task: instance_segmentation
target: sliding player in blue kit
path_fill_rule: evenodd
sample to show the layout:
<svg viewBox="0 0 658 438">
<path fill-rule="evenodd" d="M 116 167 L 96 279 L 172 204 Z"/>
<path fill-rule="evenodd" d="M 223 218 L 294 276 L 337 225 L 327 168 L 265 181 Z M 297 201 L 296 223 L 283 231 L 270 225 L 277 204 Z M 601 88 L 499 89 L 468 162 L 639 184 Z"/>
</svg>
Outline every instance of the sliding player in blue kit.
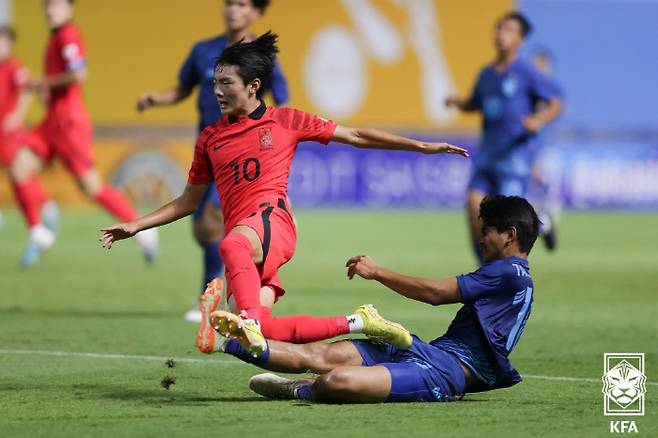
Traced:
<svg viewBox="0 0 658 438">
<path fill-rule="evenodd" d="M 237 326 L 215 327 L 219 333 L 237 340 L 224 340 L 221 351 L 268 370 L 289 373 L 316 372 L 320 377 L 300 380 L 291 380 L 269 373 L 253 376 L 250 381 L 251 389 L 264 396 L 277 399 L 300 399 L 321 402 L 354 403 L 435 401 L 452 401 L 461 399 L 466 393 L 485 391 L 511 386 L 523 380 L 508 360 L 508 356 L 517 344 L 531 312 L 533 300 L 533 282 L 530 276 L 527 258 L 537 238 L 540 222 L 534 209 L 525 199 L 518 197 L 494 196 L 484 198 L 480 206 L 481 246 L 485 263 L 475 272 L 438 281 L 407 276 L 380 267 L 367 255 L 353 257 L 347 262 L 348 276 L 375 280 L 404 297 L 433 305 L 463 303 L 444 335 L 428 343 L 415 336 L 410 338 L 406 349 L 379 343 L 375 335 L 369 340 L 345 340 L 332 343 L 321 342 L 297 344 L 268 340 L 268 347 L 262 355 L 255 357 L 248 353 L 239 340 L 246 328 Z"/>
<path fill-rule="evenodd" d="M 562 102 L 551 82 L 530 63 L 520 58 L 518 52 L 525 38 L 531 31 L 530 22 L 522 15 L 513 11 L 502 17 L 497 23 L 494 41 L 497 53 L 496 61 L 482 69 L 469 99 L 452 96 L 445 101 L 448 106 L 454 106 L 464 111 L 481 111 L 483 119 L 483 134 L 479 151 L 475 155 L 473 162 L 474 169 L 468 186 L 467 207 L 473 247 L 480 264 L 482 260 L 479 244 L 480 230 L 478 222 L 478 206 L 485 196 L 495 194 L 525 196 L 531 177 L 537 149 L 537 134 L 545 125 L 555 119 L 561 112 Z"/>
<path fill-rule="evenodd" d="M 197 105 L 200 118 L 198 126 L 198 133 L 221 118 L 221 112 L 214 91 L 214 65 L 226 47 L 240 41 L 250 41 L 255 38 L 250 29 L 251 25 L 264 14 L 266 9 L 270 5 L 270 0 L 224 0 L 224 15 L 226 27 L 226 33 L 211 39 L 198 42 L 192 49 L 180 70 L 177 84 L 169 89 L 158 93 L 143 93 L 138 101 L 137 107 L 140 112 L 150 107 L 174 105 L 188 98 L 195 87 L 199 86 Z M 193 215 L 193 229 L 195 238 L 203 249 L 204 257 L 204 270 L 201 294 L 205 289 L 207 284 L 215 278 L 222 276 L 223 264 L 219 251 L 219 243 L 223 233 L 223 219 L 218 194 L 214 184 L 210 184 L 201 204 Z M 276 105 L 280 106 L 288 100 L 287 83 L 277 62 L 271 76 L 265 85 L 269 90 Z M 196 306 L 185 314 L 185 319 L 192 322 L 201 322 L 201 312 Z"/>
</svg>

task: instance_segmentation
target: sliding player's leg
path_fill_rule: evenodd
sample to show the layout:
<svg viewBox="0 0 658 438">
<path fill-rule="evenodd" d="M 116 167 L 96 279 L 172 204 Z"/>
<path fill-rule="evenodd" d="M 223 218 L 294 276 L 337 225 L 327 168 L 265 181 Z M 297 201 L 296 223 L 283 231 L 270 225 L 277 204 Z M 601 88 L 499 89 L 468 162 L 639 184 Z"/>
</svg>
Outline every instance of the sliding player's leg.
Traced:
<svg viewBox="0 0 658 438">
<path fill-rule="evenodd" d="M 260 394 L 270 398 L 301 399 L 318 402 L 335 403 L 415 402 L 447 402 L 461 399 L 466 391 L 469 379 L 473 383 L 473 377 L 454 355 L 442 349 L 415 338 L 410 349 L 402 350 L 390 345 L 385 345 L 359 340 L 351 341 L 352 347 L 357 350 L 361 361 L 356 357 L 351 358 L 353 363 L 339 366 L 313 380 L 290 380 L 268 373 L 255 376 L 249 381 L 251 389 Z"/>
</svg>

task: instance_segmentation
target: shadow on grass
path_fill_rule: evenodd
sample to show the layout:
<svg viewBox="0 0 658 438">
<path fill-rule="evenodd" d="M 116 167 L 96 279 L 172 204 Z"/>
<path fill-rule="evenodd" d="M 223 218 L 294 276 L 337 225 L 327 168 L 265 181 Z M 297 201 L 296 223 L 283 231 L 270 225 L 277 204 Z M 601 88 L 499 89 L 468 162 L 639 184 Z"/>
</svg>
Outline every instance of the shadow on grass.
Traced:
<svg viewBox="0 0 658 438">
<path fill-rule="evenodd" d="M 12 307 L 0 309 L 0 315 L 17 316 L 21 315 L 32 316 L 56 318 L 98 318 L 113 319 L 124 318 L 128 319 L 135 318 L 162 319 L 180 316 L 179 312 L 170 312 L 136 311 L 124 310 L 112 311 L 111 309 L 105 310 L 63 309 L 32 309 L 20 307 Z"/>
<path fill-rule="evenodd" d="M 219 403 L 259 402 L 268 401 L 266 398 L 255 396 L 247 396 L 243 397 L 218 395 L 216 396 L 206 396 L 195 393 L 188 393 L 174 390 L 122 390 L 98 393 L 100 398 L 142 403 L 152 405 L 161 405 L 165 404 L 182 405 L 203 405 Z"/>
</svg>

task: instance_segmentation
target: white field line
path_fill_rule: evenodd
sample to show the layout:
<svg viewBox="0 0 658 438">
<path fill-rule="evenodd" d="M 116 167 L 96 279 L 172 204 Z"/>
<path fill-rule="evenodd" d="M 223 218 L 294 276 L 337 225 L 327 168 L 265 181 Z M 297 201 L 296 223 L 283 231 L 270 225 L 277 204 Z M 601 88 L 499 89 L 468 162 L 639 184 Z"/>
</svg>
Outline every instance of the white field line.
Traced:
<svg viewBox="0 0 658 438">
<path fill-rule="evenodd" d="M 0 354 L 17 355 L 34 355 L 68 357 L 83 357 L 95 359 L 139 360 L 148 361 L 158 361 L 163 362 L 171 358 L 163 356 L 135 355 L 100 353 L 76 352 L 51 351 L 35 350 L 0 349 Z M 601 379 L 560 376 L 530 375 L 526 374 L 522 378 L 552 381 L 580 382 L 597 383 L 601 383 Z M 224 365 L 234 365 L 239 364 L 242 362 L 216 359 L 178 358 L 173 356 L 174 361 L 182 363 L 194 363 Z M 646 384 L 651 385 L 658 386 L 658 382 L 651 382 L 647 381 Z"/>
</svg>

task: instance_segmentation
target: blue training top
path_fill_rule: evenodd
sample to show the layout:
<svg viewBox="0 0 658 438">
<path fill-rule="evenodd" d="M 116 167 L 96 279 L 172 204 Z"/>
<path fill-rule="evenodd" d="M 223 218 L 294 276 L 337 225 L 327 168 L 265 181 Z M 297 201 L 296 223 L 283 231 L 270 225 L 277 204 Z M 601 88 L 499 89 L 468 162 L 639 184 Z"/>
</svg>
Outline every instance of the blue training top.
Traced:
<svg viewBox="0 0 658 438">
<path fill-rule="evenodd" d="M 194 46 L 181 68 L 179 74 L 179 81 L 186 86 L 192 88 L 196 85 L 200 86 L 197 103 L 198 110 L 200 115 L 199 132 L 215 122 L 221 118 L 221 112 L 214 91 L 213 81 L 215 64 L 227 46 L 227 39 L 223 34 L 212 39 L 201 41 Z M 286 80 L 277 61 L 268 83 L 264 84 L 271 92 L 277 106 L 285 103 L 288 99 L 288 92 Z"/>
<path fill-rule="evenodd" d="M 484 264 L 477 271 L 457 277 L 459 287 L 464 305 L 458 312 L 444 335 L 430 343 L 454 354 L 474 373 L 481 383 L 474 388 L 469 388 L 469 392 L 488 390 L 514 385 L 523 379 L 509 362 L 508 357 L 521 335 L 531 311 L 533 299 L 533 282 L 530 276 L 527 259 L 509 257 Z"/>
<path fill-rule="evenodd" d="M 483 117 L 483 134 L 480 149 L 473 161 L 476 169 L 505 173 L 525 178 L 530 175 L 536 151 L 536 135 L 527 132 L 522 123 L 523 119 L 533 113 L 539 101 L 547 101 L 559 95 L 555 87 L 548 78 L 524 59 L 517 58 L 504 72 L 497 72 L 493 65 L 486 66 L 480 73 L 469 100 L 469 104 L 480 110 Z"/>
</svg>

